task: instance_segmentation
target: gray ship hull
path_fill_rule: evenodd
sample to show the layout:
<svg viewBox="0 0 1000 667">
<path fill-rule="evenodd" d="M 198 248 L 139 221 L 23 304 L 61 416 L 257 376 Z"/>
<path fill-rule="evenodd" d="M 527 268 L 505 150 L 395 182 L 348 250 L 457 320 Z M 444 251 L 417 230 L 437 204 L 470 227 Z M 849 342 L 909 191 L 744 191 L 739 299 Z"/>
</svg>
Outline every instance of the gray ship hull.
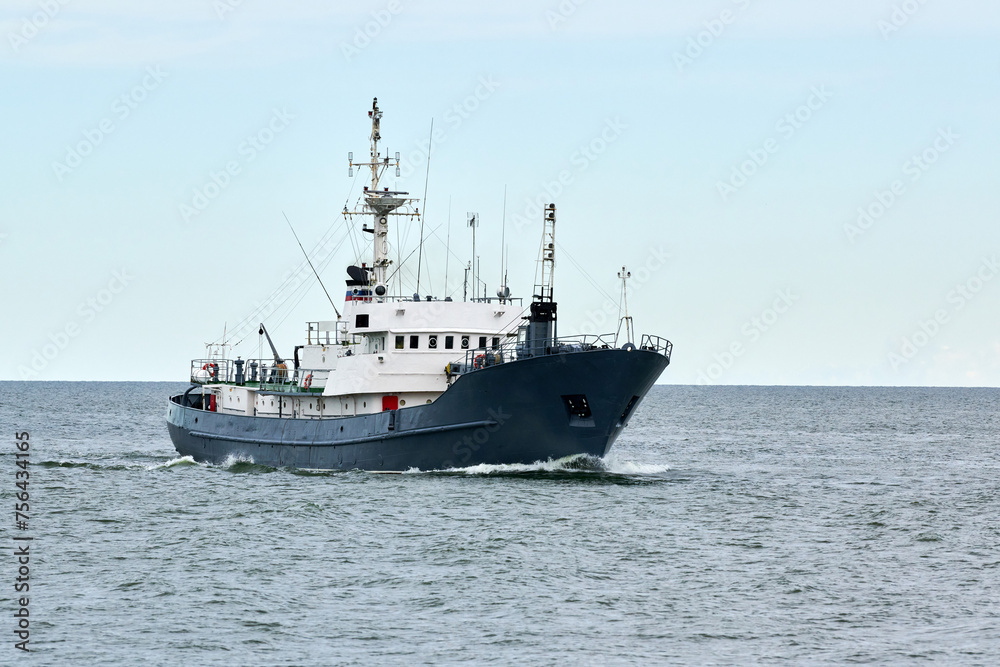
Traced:
<svg viewBox="0 0 1000 667">
<path fill-rule="evenodd" d="M 220 463 L 232 457 L 244 457 L 266 466 L 338 470 L 405 471 L 410 469 L 439 470 L 483 464 L 526 464 L 580 454 L 604 457 L 612 446 L 636 408 L 670 361 L 664 355 L 648 350 L 600 349 L 589 351 L 537 357 L 481 369 L 462 376 L 432 404 L 358 416 L 316 419 L 294 419 L 223 414 L 186 405 L 183 393 L 169 398 L 167 418 L 169 432 L 178 452 L 203 462 Z"/>
</svg>

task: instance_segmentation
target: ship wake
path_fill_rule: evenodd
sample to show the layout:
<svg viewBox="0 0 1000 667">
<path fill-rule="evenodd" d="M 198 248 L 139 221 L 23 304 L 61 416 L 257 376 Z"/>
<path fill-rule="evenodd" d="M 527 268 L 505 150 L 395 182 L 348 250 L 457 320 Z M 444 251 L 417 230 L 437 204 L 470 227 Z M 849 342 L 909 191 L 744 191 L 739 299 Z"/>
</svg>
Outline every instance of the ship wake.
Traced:
<svg viewBox="0 0 1000 667">
<path fill-rule="evenodd" d="M 569 457 L 526 464 L 482 464 L 439 471 L 428 471 L 438 474 L 454 474 L 476 476 L 544 476 L 596 478 L 618 477 L 637 478 L 662 476 L 670 471 L 670 467 L 666 465 L 641 463 L 624 460 L 613 455 L 603 458 L 587 455 L 575 455 Z M 406 472 L 411 474 L 428 472 L 415 469 Z"/>
</svg>

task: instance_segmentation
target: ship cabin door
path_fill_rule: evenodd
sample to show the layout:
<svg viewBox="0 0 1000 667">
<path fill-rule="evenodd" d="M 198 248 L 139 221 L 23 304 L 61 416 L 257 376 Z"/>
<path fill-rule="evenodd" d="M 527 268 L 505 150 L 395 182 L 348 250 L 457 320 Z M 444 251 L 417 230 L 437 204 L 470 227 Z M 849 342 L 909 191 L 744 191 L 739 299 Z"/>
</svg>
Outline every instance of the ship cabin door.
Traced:
<svg viewBox="0 0 1000 667">
<path fill-rule="evenodd" d="M 398 396 L 394 395 L 385 395 L 382 399 L 382 411 L 397 410 L 399 406 L 399 400 Z"/>
</svg>

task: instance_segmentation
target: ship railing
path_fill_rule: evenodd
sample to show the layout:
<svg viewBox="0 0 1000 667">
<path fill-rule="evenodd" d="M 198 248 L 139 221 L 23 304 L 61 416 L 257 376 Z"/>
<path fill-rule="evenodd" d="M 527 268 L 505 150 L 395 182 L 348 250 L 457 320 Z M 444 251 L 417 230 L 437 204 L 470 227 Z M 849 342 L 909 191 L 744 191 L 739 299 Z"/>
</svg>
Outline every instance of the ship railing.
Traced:
<svg viewBox="0 0 1000 667">
<path fill-rule="evenodd" d="M 451 375 L 458 375 L 493 366 L 533 357 L 582 352 L 600 349 L 611 349 L 615 347 L 615 333 L 596 335 L 583 335 L 560 337 L 543 346 L 536 346 L 524 341 L 514 341 L 487 347 L 467 350 L 463 357 L 448 365 L 447 370 Z"/>
<path fill-rule="evenodd" d="M 340 332 L 342 328 L 346 330 L 346 323 L 341 327 L 339 321 L 314 321 L 307 323 L 306 339 L 308 345 L 325 345 L 330 346 L 340 344 L 341 340 Z"/>
<path fill-rule="evenodd" d="M 644 334 L 641 339 L 639 348 L 643 350 L 652 351 L 664 355 L 669 362 L 672 352 L 673 344 L 668 340 L 658 336 L 648 334 Z"/>
<path fill-rule="evenodd" d="M 331 369 L 288 368 L 286 363 L 283 367 L 275 363 L 273 359 L 252 359 L 242 360 L 242 374 L 238 370 L 238 364 L 232 359 L 197 359 L 191 361 L 191 372 L 190 379 L 193 384 L 226 384 L 252 387 L 262 391 L 270 391 L 286 393 L 321 393 L 330 377 Z"/>
<path fill-rule="evenodd" d="M 415 298 L 415 296 L 389 295 L 379 297 L 372 295 L 359 295 L 352 298 L 351 301 L 367 303 L 376 303 L 380 302 L 395 303 L 408 303 L 425 301 L 428 302 L 457 302 L 450 297 L 443 299 L 431 296 L 425 296 L 421 298 Z M 509 297 L 505 298 L 493 297 L 470 297 L 465 300 L 471 303 L 477 303 L 498 304 L 502 305 L 509 304 L 523 306 L 523 298 L 519 297 Z"/>
<path fill-rule="evenodd" d="M 231 360 L 218 358 L 213 358 L 209 359 L 195 359 L 191 361 L 190 376 L 190 381 L 195 384 L 229 383 L 233 374 L 233 369 L 231 365 Z"/>
</svg>

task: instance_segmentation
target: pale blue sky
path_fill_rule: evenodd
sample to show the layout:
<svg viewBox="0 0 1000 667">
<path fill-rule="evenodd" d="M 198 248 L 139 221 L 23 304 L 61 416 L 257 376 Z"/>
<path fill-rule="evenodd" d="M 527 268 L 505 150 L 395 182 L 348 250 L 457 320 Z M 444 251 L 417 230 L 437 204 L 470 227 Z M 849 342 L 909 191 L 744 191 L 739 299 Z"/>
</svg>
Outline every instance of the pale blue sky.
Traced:
<svg viewBox="0 0 1000 667">
<path fill-rule="evenodd" d="M 539 216 L 523 216 L 531 199 L 558 203 L 560 333 L 615 329 L 616 272 L 626 263 L 636 276 L 629 302 L 638 328 L 675 342 L 674 362 L 660 380 L 669 383 L 769 384 L 1000 385 L 1000 236 L 996 157 L 1000 152 L 1000 6 L 986 2 L 723 0 L 708 2 L 506 2 L 489 9 L 446 1 L 344 3 L 186 0 L 157 6 L 109 0 L 6 1 L 0 13 L 0 71 L 3 80 L 0 245 L 3 285 L 0 378 L 185 380 L 188 360 L 277 291 L 284 305 L 265 319 L 285 353 L 301 341 L 305 321 L 332 317 L 316 281 L 297 289 L 281 281 L 301 264 L 301 254 L 282 218 L 287 213 L 308 249 L 324 239 L 323 276 L 333 295 L 343 295 L 343 267 L 356 260 L 346 234 L 340 212 L 352 191 L 345 156 L 365 154 L 371 98 L 379 96 L 386 148 L 412 157 L 398 187 L 422 195 L 425 164 L 421 149 L 433 116 L 440 138 L 433 151 L 426 223 L 444 236 L 450 196 L 453 202 L 452 251 L 464 261 L 471 255 L 471 237 L 461 224 L 468 210 L 481 213 L 480 252 L 491 293 L 499 281 L 500 218 L 506 184 L 512 291 L 529 296 L 540 229 Z M 199 214 L 185 221 L 183 210 L 232 161 L 239 170 Z M 434 239 L 427 245 L 433 293 L 444 296 L 444 247 Z M 881 217 L 854 229 L 860 207 L 877 212 L 897 192 Z M 267 128 L 274 140 L 257 151 L 245 140 Z M 450 263 L 451 293 L 462 294 L 457 259 Z M 925 153 L 934 162 L 921 168 L 910 159 Z M 256 334 L 238 352 L 256 354 Z M 79 163 L 66 152 L 85 143 Z M 741 164 L 750 177 L 731 181 Z M 371 44 L 355 38 L 368 26 Z M 720 195 L 723 181 L 741 185 Z"/>
</svg>

